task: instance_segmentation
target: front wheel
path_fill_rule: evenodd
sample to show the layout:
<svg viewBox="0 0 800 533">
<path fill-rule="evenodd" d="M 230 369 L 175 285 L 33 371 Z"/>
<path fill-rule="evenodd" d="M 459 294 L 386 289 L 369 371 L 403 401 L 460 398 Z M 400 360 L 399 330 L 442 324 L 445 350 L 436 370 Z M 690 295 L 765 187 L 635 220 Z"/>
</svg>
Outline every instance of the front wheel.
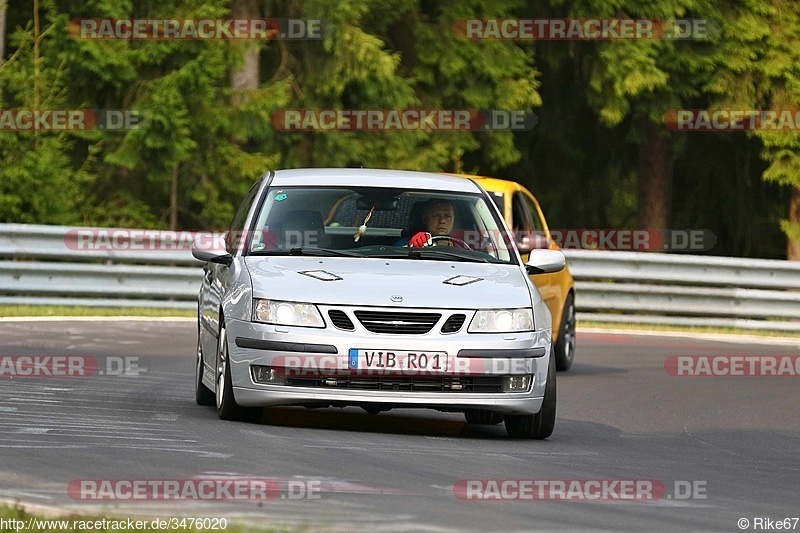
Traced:
<svg viewBox="0 0 800 533">
<path fill-rule="evenodd" d="M 573 363 L 576 346 L 576 317 L 574 299 L 574 295 L 570 292 L 565 301 L 559 331 L 558 339 L 553 348 L 557 371 L 565 371 L 569 369 Z"/>
<path fill-rule="evenodd" d="M 215 386 L 216 408 L 219 418 L 223 420 L 256 421 L 260 419 L 263 412 L 263 408 L 245 408 L 238 405 L 235 400 L 233 389 L 225 324 L 221 320 L 220 325 L 217 349 Z"/>
<path fill-rule="evenodd" d="M 195 382 L 196 396 L 196 404 L 203 406 L 211 406 L 215 405 L 215 395 L 203 382 L 204 364 L 199 332 L 198 333 L 198 339 L 196 359 L 196 378 Z"/>
<path fill-rule="evenodd" d="M 556 376 L 554 359 L 551 355 L 548 367 L 547 381 L 542 405 L 539 413 L 532 415 L 504 415 L 506 431 L 511 438 L 545 439 L 551 436 L 554 430 L 556 415 Z"/>
</svg>

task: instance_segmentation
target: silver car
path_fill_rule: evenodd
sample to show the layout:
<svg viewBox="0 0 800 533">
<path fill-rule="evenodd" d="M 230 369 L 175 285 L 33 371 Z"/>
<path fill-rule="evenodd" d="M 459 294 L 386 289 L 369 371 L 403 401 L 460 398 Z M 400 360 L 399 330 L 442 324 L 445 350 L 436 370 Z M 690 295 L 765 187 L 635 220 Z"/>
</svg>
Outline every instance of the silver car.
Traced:
<svg viewBox="0 0 800 533">
<path fill-rule="evenodd" d="M 433 173 L 359 169 L 306 169 L 269 172 L 256 181 L 240 206 L 225 237 L 198 240 L 193 245 L 193 257 L 205 262 L 205 277 L 199 294 L 196 399 L 199 405 L 214 405 L 222 420 L 259 418 L 263 407 L 281 405 L 316 407 L 358 406 L 374 414 L 397 407 L 415 407 L 465 413 L 467 423 L 504 423 L 510 437 L 547 439 L 553 432 L 556 413 L 555 369 L 551 353 L 551 315 L 527 274 L 556 272 L 564 268 L 565 260 L 561 251 L 535 250 L 523 265 L 515 243 L 493 201 L 475 181 Z M 434 235 L 420 247 L 409 245 L 409 238 L 424 230 L 424 211 L 431 202 L 452 204 L 453 228 L 449 235 Z"/>
</svg>

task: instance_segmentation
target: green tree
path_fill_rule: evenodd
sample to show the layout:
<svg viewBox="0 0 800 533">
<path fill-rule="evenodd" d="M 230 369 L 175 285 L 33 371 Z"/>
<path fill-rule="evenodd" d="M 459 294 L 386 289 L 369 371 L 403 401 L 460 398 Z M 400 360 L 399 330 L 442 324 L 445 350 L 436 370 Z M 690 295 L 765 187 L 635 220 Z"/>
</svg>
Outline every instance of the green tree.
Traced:
<svg viewBox="0 0 800 533">
<path fill-rule="evenodd" d="M 131 0 L 88 0 L 82 3 L 46 0 L 8 4 L 0 0 L 0 18 L 7 13 L 7 40 L 0 34 L 0 63 L 0 109 L 131 109 L 146 117 L 140 128 L 129 131 L 0 132 L 0 217 L 3 221 L 157 227 L 225 227 L 239 200 L 255 177 L 269 168 L 361 166 L 473 172 L 509 177 L 535 186 L 553 220 L 597 227 L 670 227 L 670 218 L 685 224 L 720 224 L 724 252 L 765 254 L 765 245 L 754 244 L 756 228 L 773 227 L 770 248 L 780 219 L 790 239 L 789 258 L 796 258 L 800 233 L 799 142 L 795 133 L 703 134 L 702 139 L 664 129 L 663 114 L 671 108 L 798 108 L 798 5 L 788 0 L 551 0 L 547 2 L 467 0 L 345 0 L 335 3 L 324 0 L 166 0 L 142 3 Z M 458 19 L 515 17 L 704 18 L 718 22 L 721 32 L 708 41 L 645 40 L 522 43 L 498 40 L 466 41 L 452 31 Z M 536 109 L 541 119 L 532 132 L 287 132 L 274 129 L 270 118 L 281 109 Z M 325 20 L 330 29 L 322 40 L 272 40 L 263 42 L 82 40 L 69 35 L 70 18 L 223 18 L 246 16 Z"/>
<path fill-rule="evenodd" d="M 790 1 L 775 0 L 759 1 L 663 0 L 647 3 L 630 0 L 571 1 L 553 0 L 551 5 L 561 16 L 656 19 L 665 21 L 682 18 L 706 19 L 712 30 L 707 40 L 646 39 L 638 40 L 624 39 L 593 43 L 570 43 L 572 57 L 588 70 L 587 100 L 603 124 L 612 127 L 625 127 L 627 139 L 637 145 L 638 226 L 648 228 L 668 228 L 670 224 L 674 163 L 686 152 L 687 134 L 670 133 L 663 124 L 668 110 L 684 108 L 711 108 L 762 109 L 770 106 L 797 107 L 798 95 L 798 5 Z M 763 146 L 762 155 L 769 165 L 763 175 L 766 180 L 794 186 L 798 183 L 797 137 L 793 132 L 755 132 L 756 144 Z M 798 259 L 800 194 L 793 193 L 789 219 L 782 224 L 789 238 L 788 258 Z M 552 54 L 561 62 L 571 55 L 557 52 Z M 741 211 L 734 216 L 747 216 Z"/>
<path fill-rule="evenodd" d="M 0 221 L 61 224 L 72 223 L 79 219 L 75 204 L 83 177 L 73 161 L 74 138 L 69 132 L 45 133 L 30 131 L 0 131 L 0 206 Z M 0 66 L 2 75 L 0 99 L 0 109 L 38 110 L 63 109 L 66 103 L 67 74 L 57 57 L 50 36 L 64 20 L 57 15 L 53 1 L 33 1 L 31 21 L 24 27 L 14 30 L 9 41 L 15 50 L 11 60 Z"/>
<path fill-rule="evenodd" d="M 800 4 L 790 0 L 763 0 L 759 2 L 746 2 L 745 6 L 727 5 L 724 14 L 729 23 L 723 27 L 723 37 L 718 48 L 718 65 L 707 87 L 721 107 L 781 110 L 797 110 L 800 106 Z M 788 214 L 780 224 L 787 237 L 787 256 L 789 260 L 800 261 L 800 130 L 764 130 L 753 131 L 752 135 L 761 141 L 763 159 L 769 164 L 763 174 L 765 180 L 787 187 L 790 191 Z"/>
<path fill-rule="evenodd" d="M 540 103 L 532 56 L 515 43 L 497 41 L 476 43 L 464 41 L 452 32 L 453 22 L 458 19 L 480 16 L 508 16 L 519 2 L 464 2 L 453 0 L 422 2 L 415 0 L 348 0 L 335 3 L 319 0 L 275 6 L 273 15 L 326 20 L 332 30 L 324 40 L 284 43 L 272 48 L 267 65 L 268 76 L 290 81 L 292 88 L 290 109 L 399 109 L 412 108 L 435 109 L 531 109 Z M 356 166 L 400 168 L 423 170 L 461 170 L 464 155 L 476 154 L 481 166 L 499 168 L 520 158 L 512 132 L 482 133 L 420 131 L 384 132 L 335 132 L 285 133 L 275 137 L 283 166 Z"/>
</svg>

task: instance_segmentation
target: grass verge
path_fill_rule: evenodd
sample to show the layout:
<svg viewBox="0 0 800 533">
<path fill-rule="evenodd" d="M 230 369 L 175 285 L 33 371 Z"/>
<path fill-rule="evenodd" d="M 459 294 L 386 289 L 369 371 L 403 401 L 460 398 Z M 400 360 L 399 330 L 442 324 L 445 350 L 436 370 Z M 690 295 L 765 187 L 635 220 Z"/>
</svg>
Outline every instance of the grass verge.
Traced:
<svg viewBox="0 0 800 533">
<path fill-rule="evenodd" d="M 57 317 L 62 316 L 66 317 L 83 316 L 132 316 L 155 317 L 196 317 L 196 309 L 177 309 L 143 308 L 86 307 L 70 306 L 7 306 L 0 306 L 0 317 L 31 317 L 50 316 Z"/>
</svg>

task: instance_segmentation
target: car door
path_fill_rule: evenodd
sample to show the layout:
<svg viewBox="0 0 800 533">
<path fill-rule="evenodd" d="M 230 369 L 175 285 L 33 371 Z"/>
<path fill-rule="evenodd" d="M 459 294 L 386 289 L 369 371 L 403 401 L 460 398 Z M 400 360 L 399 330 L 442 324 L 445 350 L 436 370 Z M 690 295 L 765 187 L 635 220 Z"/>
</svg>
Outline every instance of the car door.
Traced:
<svg viewBox="0 0 800 533">
<path fill-rule="evenodd" d="M 521 188 L 514 192 L 511 200 L 512 208 L 512 228 L 519 242 L 523 236 L 528 236 L 527 242 L 531 243 L 534 248 L 551 248 L 551 240 L 540 209 L 534 198 L 525 190 Z M 562 289 L 559 280 L 559 273 L 532 275 L 531 280 L 538 288 L 546 305 L 550 309 L 553 319 L 553 325 L 555 331 L 560 318 L 562 294 Z M 523 261 L 527 262 L 529 254 L 522 254 Z"/>
<path fill-rule="evenodd" d="M 211 367 L 215 366 L 216 348 L 219 328 L 220 306 L 226 287 L 230 279 L 230 266 L 208 262 L 203 267 L 204 275 L 200 298 L 200 305 L 201 341 L 205 363 Z M 228 253 L 235 254 L 242 239 L 246 239 L 247 235 L 246 228 L 248 217 L 263 182 L 263 177 L 253 185 L 241 203 L 225 235 L 226 248 Z"/>
</svg>

